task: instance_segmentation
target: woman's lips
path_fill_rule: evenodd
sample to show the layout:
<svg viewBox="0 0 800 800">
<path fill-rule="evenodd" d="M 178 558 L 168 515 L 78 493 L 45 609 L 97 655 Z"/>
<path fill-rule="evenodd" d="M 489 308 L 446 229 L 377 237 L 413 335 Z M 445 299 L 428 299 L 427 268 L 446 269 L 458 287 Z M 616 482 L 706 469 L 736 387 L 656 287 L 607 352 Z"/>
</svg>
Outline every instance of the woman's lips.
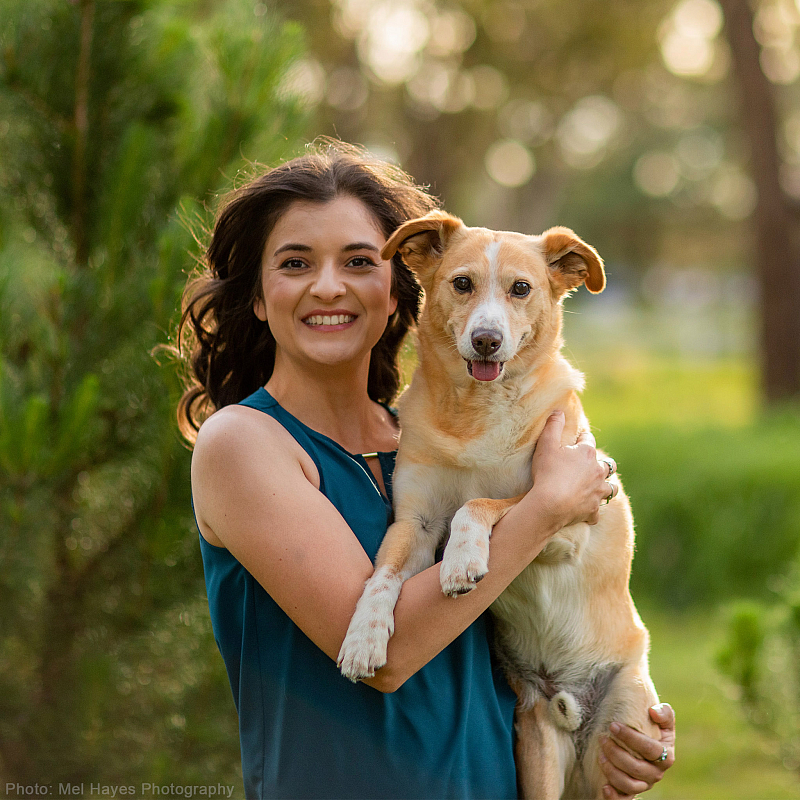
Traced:
<svg viewBox="0 0 800 800">
<path fill-rule="evenodd" d="M 314 314 L 304 317 L 302 321 L 307 325 L 312 327 L 319 326 L 337 326 L 347 324 L 352 322 L 356 319 L 356 315 L 344 313 L 334 313 L 332 314 Z"/>
</svg>

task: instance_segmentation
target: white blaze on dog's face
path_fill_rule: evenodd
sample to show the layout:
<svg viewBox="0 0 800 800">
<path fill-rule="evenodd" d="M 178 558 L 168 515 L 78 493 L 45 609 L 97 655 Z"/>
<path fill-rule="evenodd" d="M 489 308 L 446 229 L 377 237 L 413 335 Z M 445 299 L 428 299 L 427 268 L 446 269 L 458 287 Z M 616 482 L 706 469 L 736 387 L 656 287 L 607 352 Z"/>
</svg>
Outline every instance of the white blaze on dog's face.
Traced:
<svg viewBox="0 0 800 800">
<path fill-rule="evenodd" d="M 503 372 L 504 366 L 524 348 L 546 335 L 555 338 L 560 328 L 560 302 L 565 295 L 584 281 L 591 292 L 602 291 L 605 283 L 602 262 L 594 250 L 567 228 L 554 228 L 539 236 L 466 227 L 460 220 L 438 210 L 402 226 L 387 242 L 382 254 L 385 259 L 398 251 L 420 281 L 426 293 L 425 319 L 435 330 L 447 332 L 455 349 L 474 379 L 483 382 L 495 381 Z"/>
<path fill-rule="evenodd" d="M 493 381 L 499 377 L 506 363 L 513 359 L 532 331 L 545 309 L 546 270 L 542 260 L 535 258 L 530 240 L 519 234 L 500 234 L 480 229 L 465 229 L 465 235 L 454 237 L 434 275 L 429 294 L 428 313 L 439 316 L 439 325 L 450 333 L 459 356 L 466 362 L 468 373 L 478 381 Z"/>
</svg>

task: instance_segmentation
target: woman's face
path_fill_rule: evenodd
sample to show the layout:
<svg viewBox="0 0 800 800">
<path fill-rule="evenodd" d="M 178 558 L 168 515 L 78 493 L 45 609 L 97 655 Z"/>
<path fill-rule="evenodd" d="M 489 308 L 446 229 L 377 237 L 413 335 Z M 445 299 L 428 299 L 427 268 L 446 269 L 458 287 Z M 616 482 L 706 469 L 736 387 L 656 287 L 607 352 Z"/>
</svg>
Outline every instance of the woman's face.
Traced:
<svg viewBox="0 0 800 800">
<path fill-rule="evenodd" d="M 268 322 L 278 348 L 278 357 L 325 365 L 356 364 L 367 358 L 384 331 L 389 317 L 396 309 L 397 301 L 391 291 L 391 263 L 380 259 L 380 251 L 386 240 L 368 207 L 357 198 L 341 196 L 327 203 L 296 201 L 280 217 L 267 240 L 262 257 L 261 298 L 253 305 L 257 318 Z"/>
</svg>

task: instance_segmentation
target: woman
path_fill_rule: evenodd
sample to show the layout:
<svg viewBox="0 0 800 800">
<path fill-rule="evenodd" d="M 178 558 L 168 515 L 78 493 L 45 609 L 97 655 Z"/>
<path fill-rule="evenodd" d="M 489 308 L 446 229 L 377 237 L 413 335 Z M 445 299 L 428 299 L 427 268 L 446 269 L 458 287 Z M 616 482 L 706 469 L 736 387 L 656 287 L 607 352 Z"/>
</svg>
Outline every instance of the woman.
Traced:
<svg viewBox="0 0 800 800">
<path fill-rule="evenodd" d="M 192 464 L 192 487 L 214 632 L 227 667 L 239 715 L 244 780 L 247 797 L 516 797 L 513 757 L 513 694 L 491 661 L 489 605 L 561 527 L 576 520 L 593 520 L 609 489 L 589 435 L 573 447 L 559 446 L 563 416 L 550 419 L 533 461 L 534 489 L 494 530 L 490 572 L 472 593 L 455 601 L 441 594 L 437 564 L 404 584 L 386 665 L 371 679 L 352 685 L 340 676 L 334 662 L 391 514 L 391 475 L 399 431 L 389 405 L 399 389 L 398 349 L 417 316 L 420 290 L 402 261 L 382 262 L 380 248 L 399 223 L 432 209 L 436 203 L 403 173 L 350 146 L 334 142 L 276 168 L 236 192 L 219 214 L 207 253 L 208 272 L 189 288 L 182 326 L 189 326 L 195 382 L 185 393 L 178 413 L 185 433 L 196 440 Z M 616 736 L 642 757 L 636 757 L 609 741 L 605 751 L 606 797 L 617 798 L 649 788 L 673 760 L 674 723 L 671 708 L 651 712 L 664 729 L 661 743 L 622 727 Z"/>
</svg>

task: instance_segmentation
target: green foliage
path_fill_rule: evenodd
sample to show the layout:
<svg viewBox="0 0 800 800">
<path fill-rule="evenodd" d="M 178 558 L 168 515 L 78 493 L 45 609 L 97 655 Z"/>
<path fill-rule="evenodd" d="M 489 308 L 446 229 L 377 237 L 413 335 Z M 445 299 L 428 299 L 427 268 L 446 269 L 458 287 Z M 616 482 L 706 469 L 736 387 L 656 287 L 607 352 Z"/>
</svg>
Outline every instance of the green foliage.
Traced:
<svg viewBox="0 0 800 800">
<path fill-rule="evenodd" d="M 800 772 L 800 561 L 782 582 L 777 602 L 770 605 L 735 605 L 730 608 L 726 643 L 719 652 L 717 658 L 720 669 L 732 678 L 739 690 L 741 702 L 750 721 L 756 728 L 769 734 L 777 743 L 781 759 L 787 768 Z"/>
<path fill-rule="evenodd" d="M 178 438 L 173 415 L 180 388 L 173 370 L 160 367 L 150 353 L 173 326 L 195 245 L 185 220 L 200 228 L 210 220 L 204 205 L 252 160 L 273 161 L 290 151 L 304 121 L 297 105 L 282 93 L 283 76 L 302 48 L 298 29 L 278 23 L 263 5 L 236 0 L 201 5 L 184 2 L 15 0 L 4 3 L 0 28 L 0 438 L 0 773 L 4 781 L 126 781 L 166 778 L 187 783 L 233 782 L 238 757 L 235 713 L 209 625 L 189 494 L 188 455 Z"/>
<path fill-rule="evenodd" d="M 763 609 L 759 604 L 743 601 L 732 608 L 729 626 L 729 642 L 718 654 L 718 666 L 741 687 L 743 697 L 749 702 L 754 702 L 756 695 L 756 687 L 759 677 L 758 659 L 762 652 L 764 642 Z"/>
<path fill-rule="evenodd" d="M 753 367 L 736 361 L 683 362 L 649 354 L 632 341 L 625 342 L 625 329 L 616 333 L 620 340 L 598 352 L 597 334 L 587 339 L 568 331 L 568 355 L 585 372 L 588 383 L 582 399 L 600 448 L 614 456 L 633 508 L 637 548 L 631 582 L 634 597 L 677 608 L 698 604 L 708 606 L 740 597 L 766 599 L 797 553 L 800 542 L 800 413 L 793 408 L 756 419 L 756 390 Z"/>
<path fill-rule="evenodd" d="M 712 603 L 738 596 L 765 597 L 775 576 L 783 574 L 797 552 L 800 517 L 800 418 L 769 419 L 740 429 L 662 427 L 603 430 L 597 440 L 620 463 L 620 474 L 633 505 L 637 534 L 637 549 L 632 578 L 634 596 L 650 597 L 674 606 Z"/>
</svg>

